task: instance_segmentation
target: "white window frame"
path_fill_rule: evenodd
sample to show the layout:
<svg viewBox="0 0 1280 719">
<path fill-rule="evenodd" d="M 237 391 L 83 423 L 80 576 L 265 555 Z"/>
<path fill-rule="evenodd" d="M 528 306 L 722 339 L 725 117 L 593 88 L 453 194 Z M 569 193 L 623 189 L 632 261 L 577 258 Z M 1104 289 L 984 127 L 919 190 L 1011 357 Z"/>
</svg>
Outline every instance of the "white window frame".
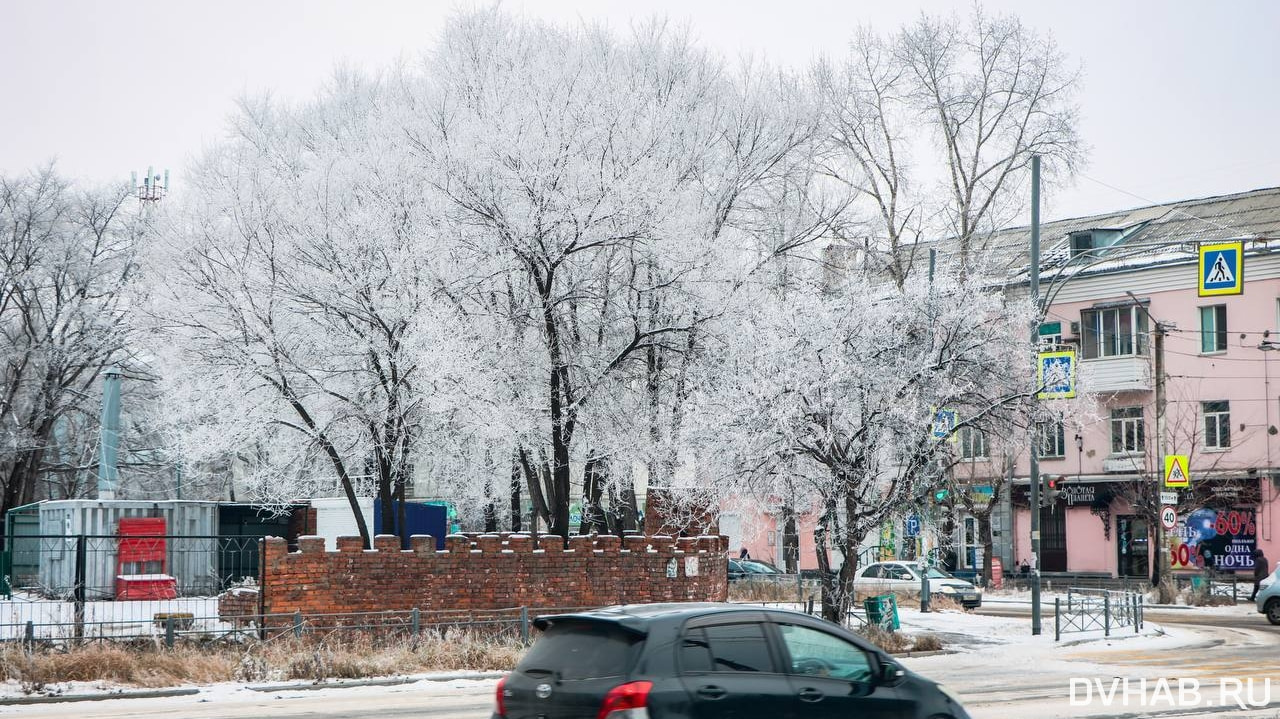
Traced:
<svg viewBox="0 0 1280 719">
<path fill-rule="evenodd" d="M 1199 307 L 1200 335 L 1200 354 L 1221 354 L 1227 352 L 1228 334 L 1227 312 L 1225 303 Z M 1205 349 L 1211 334 L 1213 336 L 1212 349 Z M 1211 323 L 1206 322 L 1206 318 L 1211 318 Z"/>
<path fill-rule="evenodd" d="M 1146 355 L 1148 330 L 1146 311 L 1142 306 L 1130 304 L 1116 307 L 1089 308 L 1081 311 L 1081 355 L 1083 360 L 1089 360 Z M 1128 333 L 1120 333 L 1119 326 L 1126 314 L 1129 327 Z M 1113 332 L 1107 331 L 1109 317 L 1114 317 Z"/>
<path fill-rule="evenodd" d="M 1228 400 L 1218 400 L 1201 402 L 1202 413 L 1204 421 L 1204 446 L 1207 451 L 1225 451 L 1231 449 L 1231 436 L 1230 405 Z"/>
<path fill-rule="evenodd" d="M 960 456 L 963 460 L 976 461 L 988 459 L 989 455 L 985 433 L 973 426 L 964 426 L 960 429 L 958 441 Z"/>
<path fill-rule="evenodd" d="M 1141 405 L 1135 407 L 1121 407 L 1112 409 L 1110 414 L 1111 434 L 1111 450 L 1113 455 L 1130 455 L 1145 452 L 1145 442 L 1144 409 Z M 1117 437 L 1121 442 L 1117 446 Z M 1136 412 L 1137 416 L 1131 416 Z"/>
<path fill-rule="evenodd" d="M 1058 459 L 1065 458 L 1065 428 L 1061 419 L 1048 422 L 1043 422 L 1038 425 L 1038 434 L 1040 458 L 1045 459 Z M 1052 443 L 1057 451 L 1051 454 L 1045 450 L 1050 444 L 1050 438 L 1057 440 Z M 1056 438 L 1050 435 L 1056 431 Z"/>
</svg>

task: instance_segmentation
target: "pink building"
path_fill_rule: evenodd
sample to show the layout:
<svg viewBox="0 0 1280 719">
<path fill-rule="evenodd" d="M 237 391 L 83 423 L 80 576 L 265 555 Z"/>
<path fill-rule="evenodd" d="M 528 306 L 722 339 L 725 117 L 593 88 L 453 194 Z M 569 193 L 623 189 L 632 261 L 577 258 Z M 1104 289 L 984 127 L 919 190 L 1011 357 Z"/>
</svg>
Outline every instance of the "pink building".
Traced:
<svg viewBox="0 0 1280 719">
<path fill-rule="evenodd" d="M 1280 557 L 1280 351 L 1280 273 L 1280 188 L 1274 188 L 1042 224 L 1042 295 L 1049 309 L 1040 333 L 1047 347 L 1076 351 L 1079 387 L 1098 399 L 1093 416 L 1047 428 L 1039 443 L 1041 473 L 1060 479 L 1061 495 L 1041 512 L 1042 549 L 1038 564 L 1043 573 L 1093 574 L 1114 577 L 1150 577 L 1158 538 L 1165 567 L 1178 572 L 1198 571 L 1207 563 L 1222 571 L 1252 571 L 1252 548 L 1262 549 L 1274 568 Z M 990 487 L 1004 483 L 992 515 L 994 552 L 1009 573 L 1030 560 L 1029 451 L 1017 452 L 1011 487 L 980 433 L 964 433 L 958 441 L 959 471 Z M 937 511 L 905 509 L 867 544 L 893 546 L 896 554 L 924 551 L 939 543 L 955 551 L 956 569 L 978 571 L 984 562 L 976 519 L 960 514 L 939 537 Z M 1241 242 L 1243 268 L 1227 268 L 1229 276 L 1241 271 L 1242 293 L 1201 296 L 1200 246 L 1229 241 Z M 721 529 L 730 535 L 733 552 L 745 545 L 756 558 L 783 563 L 778 517 L 737 517 L 731 510 Z M 1165 454 L 1189 457 L 1190 488 L 1177 493 L 1175 530 L 1158 530 Z M 1030 231 L 1025 227 L 999 233 L 990 240 L 1012 267 L 1025 267 Z M 800 522 L 800 567 L 813 569 L 812 520 Z M 1157 363 L 1163 367 L 1165 421 L 1157 422 Z M 923 540 L 908 539 L 924 519 Z M 1010 292 L 1026 292 L 1025 276 Z"/>
<path fill-rule="evenodd" d="M 1097 396 L 1096 418 L 1048 430 L 1042 442 L 1041 473 L 1061 478 L 1063 496 L 1041 511 L 1041 569 L 1045 572 L 1098 573 L 1114 576 L 1150 577 L 1156 553 L 1159 514 L 1166 454 L 1189 458 L 1190 488 L 1178 491 L 1175 529 L 1158 531 L 1165 568 L 1190 572 L 1208 565 L 1220 571 L 1252 571 L 1252 549 L 1261 548 L 1273 564 L 1280 558 L 1280 521 L 1275 504 L 1280 492 L 1280 380 L 1279 336 L 1280 322 L 1280 189 L 1268 189 L 1053 223 L 1043 226 L 1042 295 L 1049 304 L 1041 334 L 1046 343 L 1077 352 L 1080 388 Z M 1029 461 L 1020 457 L 1012 499 L 1013 529 L 1003 553 L 1017 565 L 1030 560 Z M 1212 266 L 1219 253 L 1208 254 L 1210 267 L 1200 268 L 1200 247 L 1239 241 L 1244 265 Z M 1157 421 L 1158 367 L 1162 367 L 1165 403 L 1164 422 Z M 1201 296 L 1202 273 L 1214 274 L 1208 287 L 1219 294 Z"/>
</svg>

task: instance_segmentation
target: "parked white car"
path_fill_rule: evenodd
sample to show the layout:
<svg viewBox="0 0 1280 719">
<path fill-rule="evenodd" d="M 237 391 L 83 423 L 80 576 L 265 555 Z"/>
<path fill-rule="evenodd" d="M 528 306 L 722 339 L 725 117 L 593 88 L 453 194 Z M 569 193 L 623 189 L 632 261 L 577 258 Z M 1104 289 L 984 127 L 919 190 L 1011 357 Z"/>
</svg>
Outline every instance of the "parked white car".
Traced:
<svg viewBox="0 0 1280 719">
<path fill-rule="evenodd" d="M 1262 580 L 1256 598 L 1257 612 L 1265 614 L 1271 625 L 1280 625 L 1280 581 L 1276 581 L 1280 574 L 1280 566 L 1276 572 Z"/>
<path fill-rule="evenodd" d="M 859 569 L 854 577 L 854 588 L 859 596 L 868 595 L 891 594 L 906 596 L 918 596 L 922 586 L 922 573 L 927 569 L 916 562 L 897 561 L 872 563 Z M 982 591 L 972 583 L 955 577 L 935 567 L 927 568 L 930 585 L 930 593 L 952 598 L 966 608 L 976 608 L 982 604 Z"/>
</svg>

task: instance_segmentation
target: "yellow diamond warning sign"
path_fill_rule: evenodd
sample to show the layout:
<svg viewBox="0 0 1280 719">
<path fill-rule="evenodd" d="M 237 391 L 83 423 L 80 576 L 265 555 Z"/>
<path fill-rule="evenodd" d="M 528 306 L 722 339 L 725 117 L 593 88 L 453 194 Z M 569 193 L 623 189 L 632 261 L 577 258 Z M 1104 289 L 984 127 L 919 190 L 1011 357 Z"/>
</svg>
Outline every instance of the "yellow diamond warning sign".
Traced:
<svg viewBox="0 0 1280 719">
<path fill-rule="evenodd" d="M 1189 481 L 1188 460 L 1187 456 L 1181 455 L 1167 455 L 1165 459 L 1165 466 L 1164 485 L 1167 487 L 1189 487 Z"/>
</svg>

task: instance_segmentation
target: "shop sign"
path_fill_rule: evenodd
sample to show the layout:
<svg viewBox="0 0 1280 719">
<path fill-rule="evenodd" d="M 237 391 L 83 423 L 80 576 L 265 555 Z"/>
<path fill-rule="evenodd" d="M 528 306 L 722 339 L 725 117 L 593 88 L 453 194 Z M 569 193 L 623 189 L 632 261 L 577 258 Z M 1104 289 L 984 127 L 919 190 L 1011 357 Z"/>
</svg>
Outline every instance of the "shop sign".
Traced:
<svg viewBox="0 0 1280 719">
<path fill-rule="evenodd" d="M 1254 565 L 1253 553 L 1257 546 L 1256 510 L 1249 508 L 1218 509 L 1198 509 L 1187 515 L 1170 534 L 1170 564 L 1173 569 L 1213 569 L 1219 571 L 1241 571 L 1252 570 Z"/>
</svg>

